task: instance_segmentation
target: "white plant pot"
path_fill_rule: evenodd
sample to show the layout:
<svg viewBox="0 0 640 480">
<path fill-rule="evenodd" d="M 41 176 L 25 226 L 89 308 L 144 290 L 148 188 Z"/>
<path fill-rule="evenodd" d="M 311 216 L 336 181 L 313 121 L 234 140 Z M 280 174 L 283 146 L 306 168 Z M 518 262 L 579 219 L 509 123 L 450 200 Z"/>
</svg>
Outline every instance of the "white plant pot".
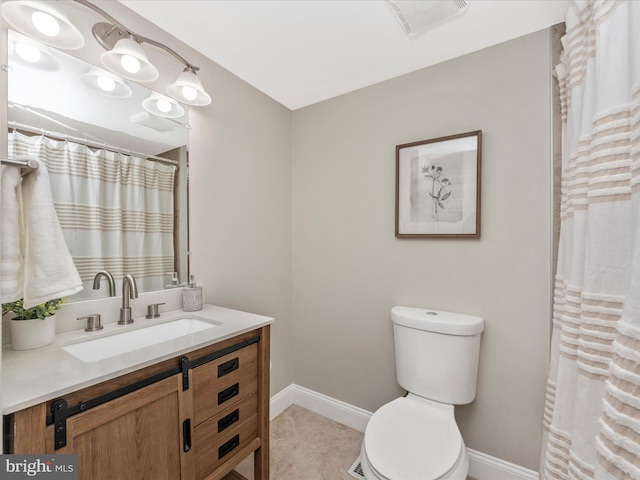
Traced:
<svg viewBox="0 0 640 480">
<path fill-rule="evenodd" d="M 44 319 L 14 320 L 10 320 L 11 345 L 13 350 L 27 350 L 39 348 L 53 343 L 55 338 L 56 320 L 56 316 L 52 315 Z"/>
</svg>

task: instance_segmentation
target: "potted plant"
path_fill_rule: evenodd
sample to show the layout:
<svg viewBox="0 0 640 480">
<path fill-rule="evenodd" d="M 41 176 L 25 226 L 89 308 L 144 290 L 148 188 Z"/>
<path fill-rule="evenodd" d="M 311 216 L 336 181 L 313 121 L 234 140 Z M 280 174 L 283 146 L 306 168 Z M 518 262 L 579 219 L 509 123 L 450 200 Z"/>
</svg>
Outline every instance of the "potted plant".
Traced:
<svg viewBox="0 0 640 480">
<path fill-rule="evenodd" d="M 57 298 L 29 308 L 24 308 L 23 299 L 8 303 L 2 304 L 2 316 L 11 312 L 14 316 L 10 318 L 11 343 L 13 350 L 25 350 L 37 348 L 48 345 L 54 341 L 55 337 L 55 314 L 61 307 L 65 300 Z"/>
</svg>

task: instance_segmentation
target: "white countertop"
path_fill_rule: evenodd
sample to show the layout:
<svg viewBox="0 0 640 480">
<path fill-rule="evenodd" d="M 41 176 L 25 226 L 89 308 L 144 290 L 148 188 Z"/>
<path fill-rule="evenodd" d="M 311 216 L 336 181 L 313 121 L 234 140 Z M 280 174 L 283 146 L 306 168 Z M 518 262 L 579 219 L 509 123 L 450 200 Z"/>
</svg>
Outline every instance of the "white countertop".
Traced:
<svg viewBox="0 0 640 480">
<path fill-rule="evenodd" d="M 2 347 L 2 390 L 3 414 L 8 414 L 139 369 L 273 323 L 273 318 L 205 304 L 202 310 L 195 312 L 185 312 L 178 310 L 163 312 L 159 318 L 150 320 L 143 317 L 133 319 L 135 323 L 125 326 L 109 323 L 99 332 L 86 332 L 82 329 L 58 334 L 53 344 L 33 350 L 13 351 L 8 344 Z M 66 345 L 160 323 L 187 316 L 197 316 L 221 322 L 217 327 L 95 362 L 83 362 L 62 349 Z"/>
</svg>

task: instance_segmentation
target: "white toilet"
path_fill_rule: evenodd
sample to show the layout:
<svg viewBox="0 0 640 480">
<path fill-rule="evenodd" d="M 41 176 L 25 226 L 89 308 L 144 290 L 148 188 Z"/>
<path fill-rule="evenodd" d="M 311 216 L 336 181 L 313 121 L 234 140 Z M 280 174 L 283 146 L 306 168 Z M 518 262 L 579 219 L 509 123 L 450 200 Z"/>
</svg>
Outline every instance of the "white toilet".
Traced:
<svg viewBox="0 0 640 480">
<path fill-rule="evenodd" d="M 361 450 L 361 466 L 367 480 L 432 480 L 441 479 L 464 480 L 468 472 L 468 459 L 465 446 L 454 418 L 454 404 L 467 404 L 475 399 L 480 339 L 484 324 L 482 318 L 453 313 L 397 306 L 391 312 L 394 333 L 397 377 L 398 383 L 409 392 L 406 396 L 396 399 L 378 409 L 371 418 L 366 428 Z"/>
</svg>

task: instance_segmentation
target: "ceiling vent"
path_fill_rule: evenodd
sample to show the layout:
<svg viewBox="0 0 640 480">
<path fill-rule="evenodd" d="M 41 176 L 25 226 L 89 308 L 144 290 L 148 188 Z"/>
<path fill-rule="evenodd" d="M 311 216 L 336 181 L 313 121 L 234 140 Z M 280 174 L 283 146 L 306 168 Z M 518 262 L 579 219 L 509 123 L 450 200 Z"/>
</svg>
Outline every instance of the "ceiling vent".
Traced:
<svg viewBox="0 0 640 480">
<path fill-rule="evenodd" d="M 467 10 L 468 6 L 467 2 L 463 0 L 386 0 L 406 33 L 412 39 L 462 14 Z"/>
<path fill-rule="evenodd" d="M 145 111 L 131 115 L 129 118 L 131 122 L 148 127 L 161 132 L 166 132 L 181 127 L 179 123 L 173 120 L 155 115 Z"/>
</svg>

